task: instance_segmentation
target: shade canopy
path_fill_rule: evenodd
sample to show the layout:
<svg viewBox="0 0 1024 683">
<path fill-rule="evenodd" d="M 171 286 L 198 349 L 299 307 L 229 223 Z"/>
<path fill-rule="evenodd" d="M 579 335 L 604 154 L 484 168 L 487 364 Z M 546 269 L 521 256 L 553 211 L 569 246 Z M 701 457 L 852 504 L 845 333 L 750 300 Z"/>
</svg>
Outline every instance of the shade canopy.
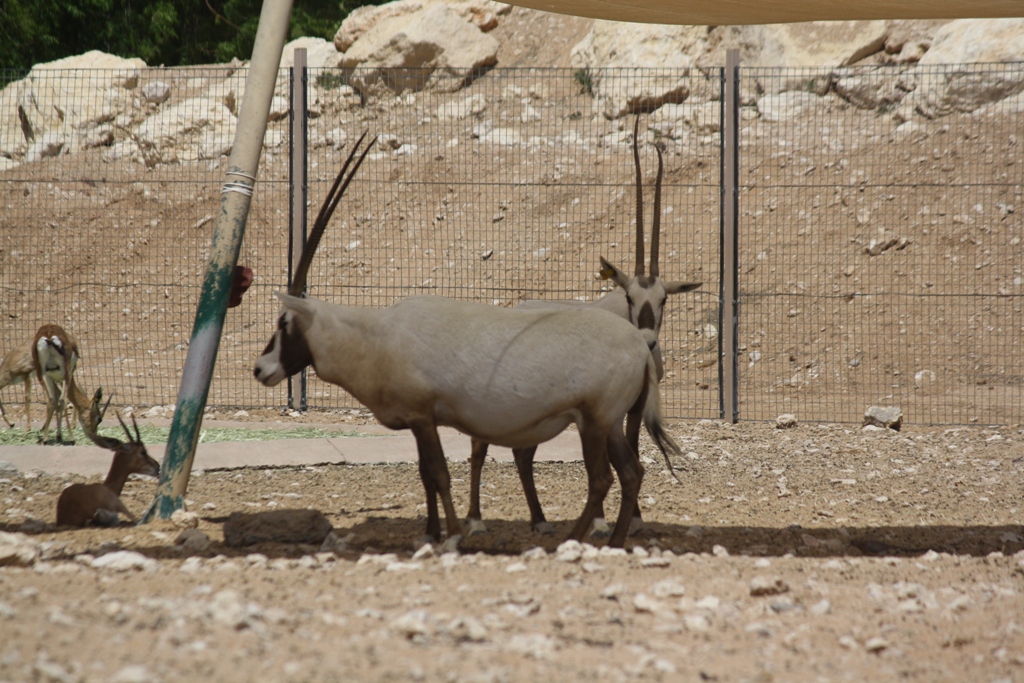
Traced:
<svg viewBox="0 0 1024 683">
<path fill-rule="evenodd" d="M 1024 16 L 1024 0 L 724 0 L 513 0 L 510 4 L 550 12 L 607 20 L 657 24 L 714 25 L 764 24 L 821 21 L 896 19 L 941 19 L 1019 17 Z"/>
</svg>

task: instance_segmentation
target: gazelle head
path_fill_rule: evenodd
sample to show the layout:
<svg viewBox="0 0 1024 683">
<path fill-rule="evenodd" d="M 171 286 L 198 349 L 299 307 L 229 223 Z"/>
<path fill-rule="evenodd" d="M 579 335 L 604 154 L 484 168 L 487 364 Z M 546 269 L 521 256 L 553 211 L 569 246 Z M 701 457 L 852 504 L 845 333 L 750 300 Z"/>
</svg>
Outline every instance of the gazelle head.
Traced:
<svg viewBox="0 0 1024 683">
<path fill-rule="evenodd" d="M 602 278 L 612 280 L 624 290 L 629 313 L 629 320 L 640 330 L 652 351 L 656 348 L 663 320 L 664 309 L 669 295 L 690 291 L 701 286 L 702 282 L 666 282 L 660 278 L 658 261 L 659 257 L 661 206 L 661 187 L 663 175 L 663 162 L 661 150 L 656 147 L 659 164 L 655 192 L 650 261 L 650 273 L 645 275 L 644 258 L 644 215 L 641 168 L 638 147 L 639 115 L 634 126 L 633 148 L 636 171 L 636 263 L 633 278 L 629 276 L 604 258 L 600 258 Z"/>
<path fill-rule="evenodd" d="M 134 437 L 118 413 L 117 417 L 127 437 L 127 441 L 123 442 L 116 438 L 101 436 L 97 432 L 86 430 L 86 434 L 97 446 L 114 452 L 115 467 L 128 474 L 141 474 L 147 476 L 158 477 L 160 472 L 160 464 L 149 455 L 142 440 L 134 415 L 132 417 Z"/>
<path fill-rule="evenodd" d="M 345 175 L 355 156 L 357 150 L 366 136 L 365 132 L 355 144 L 323 203 L 309 236 L 287 294 L 278 292 L 277 296 L 282 303 L 283 309 L 278 319 L 277 328 L 254 367 L 254 377 L 265 386 L 272 387 L 311 364 L 313 359 L 305 334 L 312 323 L 312 307 L 303 297 L 309 267 L 324 231 L 340 200 L 361 164 L 377 138 L 373 138 L 362 152 L 348 176 Z"/>
</svg>

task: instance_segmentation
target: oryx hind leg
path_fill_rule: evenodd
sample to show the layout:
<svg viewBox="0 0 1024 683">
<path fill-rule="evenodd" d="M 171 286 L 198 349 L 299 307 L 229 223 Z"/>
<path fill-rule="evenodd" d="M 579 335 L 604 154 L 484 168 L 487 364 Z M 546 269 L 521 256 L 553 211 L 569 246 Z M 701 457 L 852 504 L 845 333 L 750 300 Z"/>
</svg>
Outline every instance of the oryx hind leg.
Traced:
<svg viewBox="0 0 1024 683">
<path fill-rule="evenodd" d="M 620 428 L 613 428 L 607 439 L 607 446 L 609 459 L 618 476 L 622 493 L 620 511 L 609 544 L 613 547 L 622 547 L 631 528 L 638 506 L 637 501 L 644 472 L 642 466 Z"/>
<path fill-rule="evenodd" d="M 626 419 L 626 438 L 632 454 L 636 460 L 641 472 L 644 470 L 639 463 L 639 437 L 642 424 L 642 404 L 638 411 L 628 413 Z M 637 500 L 630 525 L 630 533 L 636 533 L 642 526 L 642 514 Z"/>
<path fill-rule="evenodd" d="M 486 458 L 489 443 L 472 438 L 471 445 L 470 465 L 471 469 L 470 502 L 467 520 L 470 535 L 486 533 L 487 529 L 485 524 L 482 520 L 480 505 L 481 472 Z"/>
<path fill-rule="evenodd" d="M 533 465 L 537 446 L 527 448 L 513 449 L 513 456 L 529 509 L 531 518 L 531 529 L 541 534 L 549 534 L 554 532 L 554 527 L 545 519 L 535 485 Z"/>
<path fill-rule="evenodd" d="M 461 527 L 453 505 L 450 487 L 450 477 L 437 430 L 433 424 L 419 424 L 411 426 L 417 445 L 419 457 L 419 467 L 427 497 L 428 518 L 427 523 L 427 535 L 440 541 L 440 522 L 438 514 L 437 501 L 439 495 L 444 510 L 448 537 L 442 548 L 443 552 L 457 550 L 461 537 Z"/>
<path fill-rule="evenodd" d="M 596 516 L 601 512 L 603 502 L 612 483 L 613 478 L 609 462 L 606 435 L 591 427 L 581 425 L 579 429 L 584 461 L 588 476 L 588 497 L 582 514 L 568 537 L 581 542 Z"/>
</svg>

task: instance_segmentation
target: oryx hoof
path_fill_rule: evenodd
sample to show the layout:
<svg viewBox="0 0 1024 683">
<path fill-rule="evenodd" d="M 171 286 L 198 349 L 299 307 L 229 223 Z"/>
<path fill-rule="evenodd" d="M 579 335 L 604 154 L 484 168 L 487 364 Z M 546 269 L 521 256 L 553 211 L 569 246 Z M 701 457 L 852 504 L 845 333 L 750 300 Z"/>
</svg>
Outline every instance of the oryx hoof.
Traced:
<svg viewBox="0 0 1024 683">
<path fill-rule="evenodd" d="M 448 538 L 441 546 L 440 551 L 441 554 L 452 552 L 458 552 L 460 543 L 462 539 L 461 533 Z"/>
<path fill-rule="evenodd" d="M 637 534 L 644 530 L 644 524 L 642 518 L 636 517 L 632 517 L 629 524 L 628 534 L 633 535 Z"/>
<path fill-rule="evenodd" d="M 534 532 L 544 535 L 552 535 L 555 533 L 555 529 L 553 525 L 546 521 L 544 521 L 539 523 L 534 526 Z"/>
<path fill-rule="evenodd" d="M 611 536 L 611 529 L 604 518 L 595 518 L 589 537 L 593 539 L 605 539 Z"/>
<path fill-rule="evenodd" d="M 467 522 L 469 530 L 467 534 L 471 536 L 489 533 L 485 523 L 479 519 L 469 519 Z"/>
</svg>

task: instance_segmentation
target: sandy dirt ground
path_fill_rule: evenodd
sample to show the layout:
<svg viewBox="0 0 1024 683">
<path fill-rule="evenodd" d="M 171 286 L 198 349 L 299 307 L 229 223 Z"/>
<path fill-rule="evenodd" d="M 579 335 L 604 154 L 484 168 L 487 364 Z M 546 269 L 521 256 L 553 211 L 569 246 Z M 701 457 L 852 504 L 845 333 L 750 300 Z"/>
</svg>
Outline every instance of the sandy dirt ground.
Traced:
<svg viewBox="0 0 1024 683">
<path fill-rule="evenodd" d="M 766 423 L 731 426 L 707 421 L 672 426 L 683 452 L 676 484 L 645 437 L 641 447 L 647 471 L 640 498 L 647 524 L 616 552 L 603 543 L 561 545 L 584 500 L 586 475 L 581 462 L 537 464 L 540 497 L 556 534 L 532 533 L 515 468 L 511 463 L 489 462 L 484 470 L 483 511 L 489 532 L 464 538 L 460 554 L 412 553 L 424 527 L 423 493 L 415 464 L 211 470 L 193 478 L 186 504 L 199 517 L 197 530 L 185 532 L 170 522 L 105 529 L 53 529 L 55 498 L 72 477 L 8 471 L 0 481 L 6 518 L 0 529 L 35 551 L 32 560 L 0 568 L 0 681 L 344 681 L 535 681 L 539 680 L 790 681 L 1024 681 L 1024 529 L 1021 525 L 1020 484 L 1024 468 L 1024 431 L 1014 427 L 866 431 L 846 425 L 801 425 L 784 431 Z M 239 548 L 224 545 L 224 526 L 231 514 L 308 509 L 321 511 L 342 541 L 327 553 L 316 543 L 265 542 Z M 469 472 L 465 462 L 450 463 L 458 514 L 467 510 Z M 152 500 L 153 480 L 130 481 L 123 499 L 138 513 Z M 618 505 L 614 486 L 607 510 Z"/>
</svg>

